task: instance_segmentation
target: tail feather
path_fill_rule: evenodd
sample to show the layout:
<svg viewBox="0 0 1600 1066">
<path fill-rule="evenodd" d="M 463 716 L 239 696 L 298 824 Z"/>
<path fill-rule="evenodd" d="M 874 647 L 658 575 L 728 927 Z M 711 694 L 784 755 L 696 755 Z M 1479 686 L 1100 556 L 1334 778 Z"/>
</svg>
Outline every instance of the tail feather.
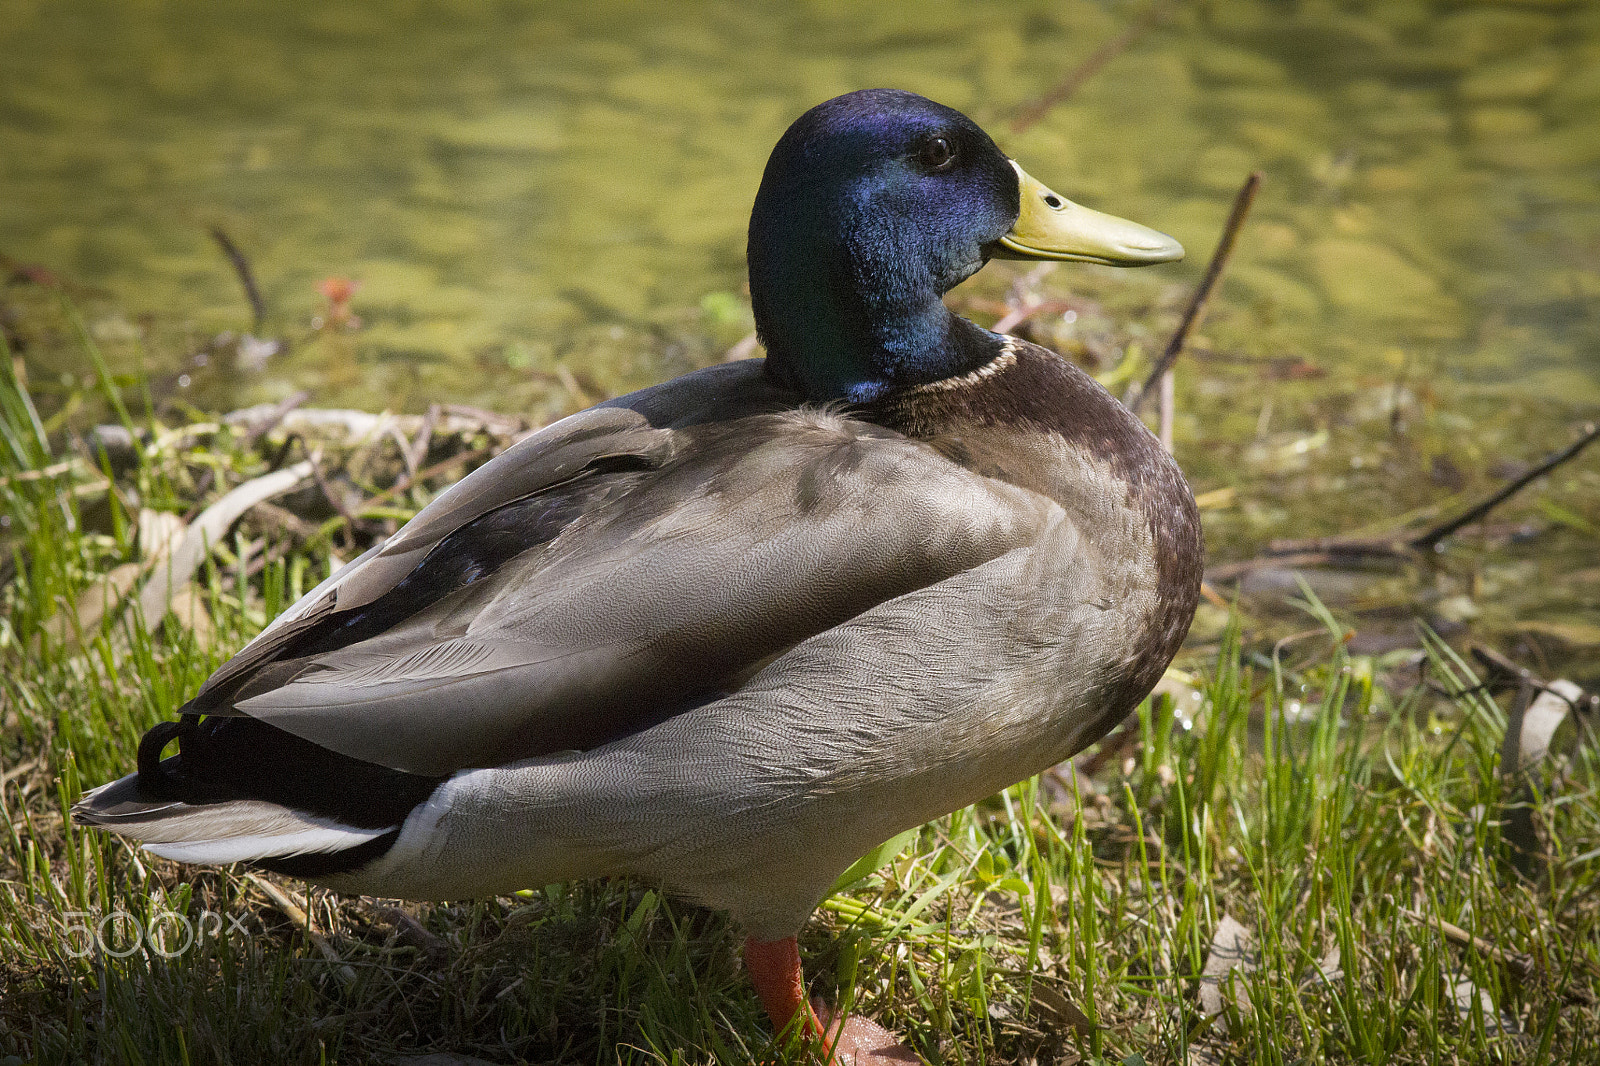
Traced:
<svg viewBox="0 0 1600 1066">
<path fill-rule="evenodd" d="M 394 831 L 395 826 L 362 828 L 260 799 L 238 799 L 192 805 L 181 801 L 140 799 L 137 774 L 132 774 L 86 793 L 72 811 L 75 822 L 96 826 L 136 840 L 155 855 L 190 863 L 260 862 L 309 854 L 339 852 L 362 845 Z"/>
<path fill-rule="evenodd" d="M 139 747 L 139 771 L 86 793 L 72 811 L 74 820 L 136 840 L 152 853 L 182 862 L 223 864 L 242 862 L 290 875 L 317 880 L 361 868 L 388 851 L 412 810 L 425 801 L 444 779 L 419 776 L 351 758 L 245 716 L 187 717 L 181 722 L 160 723 L 148 732 Z M 163 759 L 163 749 L 177 739 L 179 753 Z"/>
</svg>

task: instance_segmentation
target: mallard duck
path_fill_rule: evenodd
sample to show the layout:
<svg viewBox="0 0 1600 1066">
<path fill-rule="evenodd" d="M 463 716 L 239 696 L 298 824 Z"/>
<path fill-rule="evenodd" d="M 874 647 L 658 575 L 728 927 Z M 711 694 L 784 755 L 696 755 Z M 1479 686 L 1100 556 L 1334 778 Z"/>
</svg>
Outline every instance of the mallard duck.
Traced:
<svg viewBox="0 0 1600 1066">
<path fill-rule="evenodd" d="M 710 367 L 576 413 L 525 439 L 447 490 L 399 531 L 312 590 L 209 678 L 179 714 L 142 737 L 136 772 L 85 794 L 73 815 L 183 863 L 247 863 L 349 892 L 429 901 L 484 896 L 576 878 L 623 875 L 651 880 L 692 901 L 729 911 L 747 935 L 746 966 L 775 1025 L 819 1025 L 804 995 L 795 935 L 842 871 L 878 843 L 1041 771 L 1096 740 L 1152 690 L 1187 632 L 1200 588 L 1202 545 L 1195 504 L 1179 468 L 1142 424 L 1086 374 L 1047 349 L 981 328 L 946 309 L 940 296 L 995 257 L 1138 265 L 1175 261 L 1183 251 L 1169 236 L 1071 203 L 1030 177 L 964 114 L 905 91 L 855 91 L 813 107 L 786 130 L 765 167 L 748 231 L 750 298 L 767 358 Z M 867 1044 L 851 1022 L 843 1044 Z"/>
</svg>

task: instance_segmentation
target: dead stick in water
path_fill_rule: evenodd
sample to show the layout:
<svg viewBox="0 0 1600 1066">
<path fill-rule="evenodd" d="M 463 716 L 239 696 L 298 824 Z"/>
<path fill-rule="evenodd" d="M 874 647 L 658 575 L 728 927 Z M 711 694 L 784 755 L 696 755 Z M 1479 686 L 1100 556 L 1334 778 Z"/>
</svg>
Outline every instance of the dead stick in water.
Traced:
<svg viewBox="0 0 1600 1066">
<path fill-rule="evenodd" d="M 266 308 L 248 259 L 220 226 L 211 226 L 208 233 L 219 246 L 230 262 L 239 280 L 252 309 L 253 318 L 252 333 L 260 333 L 265 316 Z"/>
<path fill-rule="evenodd" d="M 1491 494 L 1459 515 L 1414 536 L 1399 534 L 1384 536 L 1341 536 L 1275 541 L 1265 554 L 1243 561 L 1218 565 L 1208 570 L 1206 579 L 1217 582 L 1233 580 L 1252 570 L 1267 566 L 1284 567 L 1349 564 L 1362 557 L 1414 559 L 1431 550 L 1446 537 L 1481 518 L 1534 480 L 1575 457 L 1600 436 L 1600 425 L 1588 422 L 1575 442 L 1548 457 L 1517 479 Z"/>
<path fill-rule="evenodd" d="M 1457 517 L 1437 525 L 1409 540 L 1408 545 L 1415 550 L 1424 551 L 1431 549 L 1446 537 L 1483 516 L 1537 478 L 1576 456 L 1586 447 L 1600 436 L 1600 425 L 1589 423 L 1584 428 L 1582 435 L 1568 447 L 1550 456 L 1518 478 Z"/>
<path fill-rule="evenodd" d="M 1211 295 L 1231 256 L 1238 234 L 1253 202 L 1262 180 L 1261 171 L 1250 173 L 1237 195 L 1220 240 L 1204 276 L 1189 304 L 1179 325 L 1143 386 L 1126 403 L 1135 414 L 1157 390 L 1160 379 L 1171 367 L 1184 347 L 1190 334 L 1203 316 Z"/>
<path fill-rule="evenodd" d="M 1485 681 L 1492 686 L 1497 682 L 1528 685 L 1541 692 L 1548 692 L 1567 703 L 1572 710 L 1583 717 L 1583 721 L 1590 719 L 1600 710 L 1600 694 L 1584 692 L 1577 698 L 1573 698 L 1555 688 L 1543 678 L 1486 645 L 1474 644 L 1469 647 L 1470 655 L 1488 670 Z"/>
<path fill-rule="evenodd" d="M 1054 107 L 1072 96 L 1096 73 L 1113 59 L 1127 50 L 1153 28 L 1166 15 L 1169 4 L 1163 0 L 1156 0 L 1125 30 L 1092 54 L 1035 101 L 1021 106 L 1011 123 L 1011 133 L 1020 134 L 1035 124 Z"/>
</svg>

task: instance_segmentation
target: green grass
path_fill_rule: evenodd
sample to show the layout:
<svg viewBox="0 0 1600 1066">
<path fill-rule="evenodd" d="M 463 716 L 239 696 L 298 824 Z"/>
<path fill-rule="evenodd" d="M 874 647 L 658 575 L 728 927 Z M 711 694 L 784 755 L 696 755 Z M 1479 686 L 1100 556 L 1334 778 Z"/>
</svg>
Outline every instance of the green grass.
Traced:
<svg viewBox="0 0 1600 1066">
<path fill-rule="evenodd" d="M 1237 620 L 1217 647 L 1192 649 L 1180 661 L 1200 698 L 1148 702 L 1075 784 L 1034 779 L 922 829 L 896 858 L 828 899 L 801 939 L 814 992 L 878 1017 L 934 1062 L 1326 1062 L 1407 1063 L 1600 1061 L 1600 760 L 1590 745 L 1515 789 L 1497 773 L 1505 716 L 1448 646 L 1419 633 L 1417 656 L 1349 657 L 1340 621 L 1308 599 L 1314 635 L 1258 649 Z M 775 1041 L 738 962 L 739 933 L 726 920 L 629 881 L 533 887 L 517 897 L 395 910 L 282 881 L 309 916 L 311 931 L 290 920 L 241 869 L 193 869 L 143 855 L 114 837 L 71 827 L 66 811 L 82 789 L 127 772 L 141 731 L 169 715 L 216 665 L 326 570 L 340 522 L 303 541 L 247 521 L 211 555 L 198 584 L 214 634 L 169 619 L 149 628 L 127 606 L 94 616 L 109 574 L 141 559 L 140 515 L 188 511 L 203 463 L 219 472 L 211 496 L 266 466 L 229 434 L 171 435 L 139 401 L 116 412 L 147 444 L 135 470 L 110 480 L 35 411 L 8 355 L 0 384 L 0 480 L 7 554 L 0 635 L 0 810 L 0 1062 L 375 1062 L 399 1052 L 453 1051 L 495 1062 L 785 1062 L 801 1057 Z M 1252 932 L 1251 964 L 1221 981 L 1221 1014 L 1202 1010 L 1201 977 L 1225 915 Z M 165 958 L 173 940 L 149 936 L 122 957 L 117 914 L 172 932 L 209 912 L 227 919 L 223 930 Z M 1501 813 L 1511 801 L 1532 803 L 1544 854 L 1529 859 L 1501 840 Z M 79 924 L 104 920 L 112 951 L 88 950 Z M 122 388 L 98 361 L 102 392 L 122 405 Z M 1452 942 L 1441 922 L 1471 931 L 1479 947 Z M 421 488 L 406 495 L 400 514 L 426 501 Z"/>
</svg>

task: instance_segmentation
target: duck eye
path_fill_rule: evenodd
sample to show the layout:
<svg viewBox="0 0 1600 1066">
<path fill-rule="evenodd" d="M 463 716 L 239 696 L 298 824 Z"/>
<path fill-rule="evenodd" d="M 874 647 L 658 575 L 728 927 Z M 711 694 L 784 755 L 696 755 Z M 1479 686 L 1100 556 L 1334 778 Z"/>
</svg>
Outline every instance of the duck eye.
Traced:
<svg viewBox="0 0 1600 1066">
<path fill-rule="evenodd" d="M 925 166 L 931 169 L 941 169 L 947 166 L 954 159 L 955 151 L 949 140 L 943 137 L 934 137 L 925 143 L 919 152 L 919 161 Z"/>
</svg>

